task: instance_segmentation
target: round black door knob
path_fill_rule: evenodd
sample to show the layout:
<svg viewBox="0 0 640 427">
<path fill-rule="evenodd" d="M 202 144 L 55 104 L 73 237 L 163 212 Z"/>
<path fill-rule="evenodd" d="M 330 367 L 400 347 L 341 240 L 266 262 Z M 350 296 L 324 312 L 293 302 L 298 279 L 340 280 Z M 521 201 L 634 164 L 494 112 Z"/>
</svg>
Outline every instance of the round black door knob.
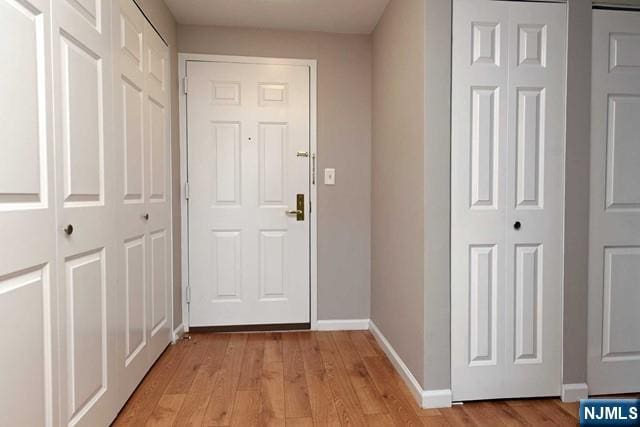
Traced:
<svg viewBox="0 0 640 427">
<path fill-rule="evenodd" d="M 521 228 L 521 224 L 520 221 L 516 221 L 514 224 L 514 229 L 518 230 Z"/>
<path fill-rule="evenodd" d="M 74 227 L 70 224 L 63 229 L 64 231 L 67 235 L 71 235 L 73 233 Z"/>
<path fill-rule="evenodd" d="M 149 220 L 149 214 L 147 213 L 142 216 L 145 220 Z"/>
</svg>

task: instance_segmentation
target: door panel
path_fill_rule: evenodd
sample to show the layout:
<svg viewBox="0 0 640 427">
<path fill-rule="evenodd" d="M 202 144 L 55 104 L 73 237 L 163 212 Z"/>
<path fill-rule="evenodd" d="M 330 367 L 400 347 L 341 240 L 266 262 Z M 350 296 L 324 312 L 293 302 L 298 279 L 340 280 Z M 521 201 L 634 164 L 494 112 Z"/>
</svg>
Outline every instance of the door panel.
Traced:
<svg viewBox="0 0 640 427">
<path fill-rule="evenodd" d="M 116 187 L 113 180 L 104 178 L 115 176 L 113 151 L 105 147 L 111 147 L 112 136 L 111 27 L 101 18 L 111 16 L 110 2 L 76 1 L 53 2 L 53 49 L 56 137 L 60 142 L 57 148 L 57 185 L 59 196 L 57 201 L 58 233 L 58 271 L 61 342 L 61 396 L 61 423 L 71 425 L 90 425 L 107 424 L 113 419 L 117 394 L 115 364 L 115 339 L 117 266 L 115 260 L 114 222 Z M 69 225 L 73 226 L 73 232 L 68 234 L 61 230 Z"/>
<path fill-rule="evenodd" d="M 171 277 L 170 188 L 168 60 L 168 50 L 132 0 L 114 1 L 113 22 L 117 23 L 113 34 L 114 80 L 116 87 L 114 103 L 118 106 L 114 119 L 115 137 L 118 226 L 117 233 L 117 256 L 121 289 L 118 295 L 119 322 L 117 328 L 117 368 L 121 378 L 119 404 L 123 404 L 170 341 L 171 318 L 169 317 Z"/>
<path fill-rule="evenodd" d="M 640 13 L 632 12 L 596 10 L 593 14 L 592 120 L 590 201 L 589 310 L 588 380 L 590 394 L 640 392 L 640 313 L 637 308 L 640 297 L 640 234 L 631 230 L 640 230 L 640 193 L 638 184 L 640 180 L 640 145 L 638 141 L 638 126 L 640 116 Z"/>
<path fill-rule="evenodd" d="M 456 0 L 454 4 L 452 118 L 452 381 L 454 400 L 460 400 L 559 395 L 561 381 L 561 325 L 563 179 L 564 135 L 565 5 L 515 2 Z"/>
<path fill-rule="evenodd" d="M 296 194 L 309 195 L 309 158 L 296 156 L 298 151 L 309 152 L 309 68 L 304 66 L 265 65 L 190 61 L 186 66 L 189 81 L 188 106 L 189 157 L 190 299 L 190 326 L 205 326 L 309 322 L 309 223 L 287 215 L 285 211 L 296 208 Z"/>
<path fill-rule="evenodd" d="M 3 120 L 0 130 L 0 325 L 4 325 L 0 334 L 0 339 L 9 350 L 0 351 L 0 359 L 0 425 L 27 425 L 50 426 L 57 424 L 58 395 L 57 355 L 58 351 L 57 332 L 56 236 L 53 149 L 50 12 L 50 2 L 41 0 L 0 0 L 0 53 L 4 57 L 0 82 L 0 116 Z"/>
</svg>

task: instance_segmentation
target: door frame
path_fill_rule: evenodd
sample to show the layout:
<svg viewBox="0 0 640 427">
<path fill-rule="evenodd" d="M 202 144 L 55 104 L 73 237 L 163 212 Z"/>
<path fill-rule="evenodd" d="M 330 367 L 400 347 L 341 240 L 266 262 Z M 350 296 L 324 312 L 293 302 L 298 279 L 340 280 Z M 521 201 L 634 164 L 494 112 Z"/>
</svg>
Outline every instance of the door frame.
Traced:
<svg viewBox="0 0 640 427">
<path fill-rule="evenodd" d="M 317 59 L 299 59 L 206 54 L 178 53 L 179 101 L 180 153 L 180 188 L 179 192 L 181 209 L 181 256 L 182 274 L 181 278 L 182 302 L 182 324 L 185 332 L 189 331 L 190 321 L 187 300 L 187 285 L 189 281 L 189 267 L 188 204 L 185 194 L 188 167 L 187 146 L 187 117 L 185 84 L 187 61 L 235 63 L 307 66 L 309 70 L 309 101 L 310 105 L 309 130 L 309 137 L 311 161 L 310 168 L 310 203 L 312 207 L 309 217 L 310 225 L 310 322 L 311 330 L 318 330 L 317 307 L 317 189 L 318 185 L 317 174 Z"/>
</svg>

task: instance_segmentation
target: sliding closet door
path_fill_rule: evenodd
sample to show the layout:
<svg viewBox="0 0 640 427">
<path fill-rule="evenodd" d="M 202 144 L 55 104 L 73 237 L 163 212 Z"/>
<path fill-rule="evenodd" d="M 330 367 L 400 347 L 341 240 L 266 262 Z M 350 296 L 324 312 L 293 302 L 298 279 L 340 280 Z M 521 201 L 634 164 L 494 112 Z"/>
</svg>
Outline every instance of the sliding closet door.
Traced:
<svg viewBox="0 0 640 427">
<path fill-rule="evenodd" d="M 59 315 L 61 399 L 61 419 L 63 425 L 107 425 L 115 415 L 113 404 L 116 390 L 114 329 L 117 280 L 115 241 L 115 214 L 116 198 L 112 111 L 111 36 L 110 1 L 87 0 L 79 1 L 57 0 L 53 3 L 53 51 L 56 145 L 56 165 L 58 257 Z"/>
<path fill-rule="evenodd" d="M 114 92 L 116 166 L 118 225 L 116 232 L 119 270 L 118 317 L 118 353 L 117 362 L 122 388 L 121 398 L 126 400 L 170 341 L 170 284 L 171 270 L 169 174 L 168 57 L 167 48 L 132 0 L 116 0 L 114 4 L 113 20 Z"/>
<path fill-rule="evenodd" d="M 564 129 L 566 9 L 564 4 L 471 0 L 454 0 L 452 69 L 452 391 L 454 400 L 466 400 L 555 395 L 560 395 L 561 371 Z"/>
<path fill-rule="evenodd" d="M 588 384 L 591 394 L 640 392 L 640 136 L 640 12 L 595 10 L 593 14 L 591 179 L 589 286 L 589 321 Z"/>
<path fill-rule="evenodd" d="M 50 51 L 50 13 L 48 0 L 0 0 L 0 53 L 3 59 L 0 83 L 0 115 L 2 122 L 0 129 L 0 326 L 0 341 L 3 348 L 0 357 L 0 426 L 50 426 L 56 424 L 57 418 L 56 342 L 54 332 L 57 327 L 55 320 L 56 283 L 55 242 L 59 230 L 55 222 L 54 168 L 54 150 L 51 108 L 52 97 Z"/>
</svg>

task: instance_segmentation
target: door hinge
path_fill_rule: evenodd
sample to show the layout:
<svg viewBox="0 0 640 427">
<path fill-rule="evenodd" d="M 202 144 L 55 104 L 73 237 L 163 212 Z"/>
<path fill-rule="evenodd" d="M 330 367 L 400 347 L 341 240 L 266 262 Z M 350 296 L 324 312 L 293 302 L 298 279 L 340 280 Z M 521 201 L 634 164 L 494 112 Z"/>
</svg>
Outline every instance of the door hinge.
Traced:
<svg viewBox="0 0 640 427">
<path fill-rule="evenodd" d="M 188 92 L 188 79 L 189 78 L 185 77 L 183 79 L 183 88 L 184 94 L 187 94 Z"/>
<path fill-rule="evenodd" d="M 188 285 L 186 289 L 186 296 L 185 294 L 186 299 L 186 303 L 189 304 L 191 300 L 191 289 L 189 285 Z"/>
<path fill-rule="evenodd" d="M 190 198 L 190 191 L 189 182 L 185 182 L 184 191 L 184 196 L 186 200 L 189 200 Z"/>
<path fill-rule="evenodd" d="M 309 214 L 313 213 L 312 212 L 312 203 L 313 202 L 309 201 Z"/>
</svg>

